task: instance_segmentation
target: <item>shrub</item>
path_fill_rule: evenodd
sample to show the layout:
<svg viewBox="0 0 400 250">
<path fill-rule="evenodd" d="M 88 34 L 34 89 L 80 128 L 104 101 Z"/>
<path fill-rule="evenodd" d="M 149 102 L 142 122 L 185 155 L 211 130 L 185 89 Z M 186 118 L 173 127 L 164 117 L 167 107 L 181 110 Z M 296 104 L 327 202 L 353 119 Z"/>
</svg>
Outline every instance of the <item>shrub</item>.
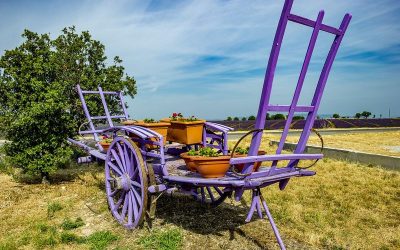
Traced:
<svg viewBox="0 0 400 250">
<path fill-rule="evenodd" d="M 275 114 L 271 116 L 271 119 L 274 120 L 285 120 L 286 119 L 285 115 L 278 113 L 279 114 Z"/>
<path fill-rule="evenodd" d="M 293 120 L 304 120 L 304 116 L 301 116 L 297 115 L 299 116 L 293 116 Z"/>
<path fill-rule="evenodd" d="M 0 79 L 1 83 L 0 92 L 0 131 L 10 143 L 5 144 L 4 148 L 7 156 L 7 162 L 22 169 L 24 173 L 46 177 L 57 169 L 67 164 L 73 152 L 66 142 L 66 138 L 73 136 L 77 133 L 78 128 L 85 120 L 79 99 L 75 89 L 76 84 L 80 84 L 84 89 L 94 89 L 99 86 L 112 91 L 123 90 L 123 93 L 133 97 L 136 93 L 136 86 L 134 78 L 124 75 L 124 69 L 121 65 L 122 60 L 115 56 L 113 65 L 106 67 L 105 47 L 99 41 L 93 40 L 89 32 L 85 31 L 80 34 L 75 33 L 75 27 L 62 29 L 62 34 L 52 41 L 47 33 L 40 35 L 26 29 L 22 36 L 24 40 L 21 45 L 12 50 L 7 50 L 0 60 Z M 92 116 L 105 114 L 99 97 L 93 95 L 87 97 L 87 104 Z M 110 111 L 115 112 L 118 104 L 117 99 L 107 96 Z"/>
</svg>

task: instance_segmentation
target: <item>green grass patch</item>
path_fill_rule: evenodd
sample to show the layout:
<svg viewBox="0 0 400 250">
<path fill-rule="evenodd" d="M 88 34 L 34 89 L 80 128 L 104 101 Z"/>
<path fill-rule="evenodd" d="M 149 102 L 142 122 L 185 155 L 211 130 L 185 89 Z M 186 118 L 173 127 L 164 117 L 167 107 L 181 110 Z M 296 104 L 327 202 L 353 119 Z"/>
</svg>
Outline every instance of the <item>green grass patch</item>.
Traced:
<svg viewBox="0 0 400 250">
<path fill-rule="evenodd" d="M 60 235 L 60 239 L 61 243 L 68 244 L 74 243 L 81 244 L 86 242 L 86 239 L 83 237 L 82 237 L 70 232 L 62 232 Z"/>
<path fill-rule="evenodd" d="M 100 249 L 105 249 L 108 245 L 117 240 L 118 240 L 118 236 L 115 235 L 108 231 L 100 231 L 92 234 L 86 239 L 87 243 L 89 243 L 91 247 L 91 249 L 102 250 Z"/>
<path fill-rule="evenodd" d="M 79 217 L 74 221 L 68 218 L 64 219 L 63 223 L 61 224 L 61 228 L 65 230 L 70 230 L 78 228 L 84 225 L 86 225 L 85 224 L 82 219 L 82 218 Z"/>
<path fill-rule="evenodd" d="M 62 210 L 63 206 L 58 202 L 52 202 L 48 204 L 47 210 L 47 214 L 48 218 L 52 218 L 56 212 Z"/>
<path fill-rule="evenodd" d="M 174 229 L 165 231 L 158 232 L 154 232 L 149 235 L 140 238 L 139 240 L 139 244 L 143 246 L 146 249 L 168 250 L 172 250 L 179 249 L 182 243 L 183 236 L 182 235 L 181 231 L 177 229 Z"/>
<path fill-rule="evenodd" d="M 41 223 L 37 225 L 37 231 L 32 240 L 34 246 L 39 249 L 42 249 L 46 247 L 53 247 L 58 244 L 58 233 L 56 227 L 52 226 L 49 226 L 43 223 Z"/>
</svg>

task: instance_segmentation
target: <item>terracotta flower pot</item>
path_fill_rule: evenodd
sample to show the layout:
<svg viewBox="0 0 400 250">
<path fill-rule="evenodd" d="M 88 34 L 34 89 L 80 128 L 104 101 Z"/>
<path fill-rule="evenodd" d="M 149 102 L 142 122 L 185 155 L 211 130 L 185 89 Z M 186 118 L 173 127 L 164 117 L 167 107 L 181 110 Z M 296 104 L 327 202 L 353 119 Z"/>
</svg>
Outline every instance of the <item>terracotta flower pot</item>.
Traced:
<svg viewBox="0 0 400 250">
<path fill-rule="evenodd" d="M 168 141 L 178 142 L 178 143 L 190 145 L 194 144 L 198 144 L 202 143 L 203 137 L 203 128 L 205 121 L 206 120 L 188 121 L 175 121 L 171 120 L 171 125 L 168 129 L 167 138 Z"/>
<path fill-rule="evenodd" d="M 205 178 L 217 178 L 225 176 L 225 175 L 228 170 L 230 166 L 229 162 L 230 158 L 230 156 L 209 157 L 201 156 L 196 156 L 193 160 L 196 166 L 197 171 Z"/>
<path fill-rule="evenodd" d="M 236 164 L 234 165 L 236 170 L 239 172 L 241 172 L 243 169 L 245 165 L 244 163 L 242 164 Z M 253 168 L 253 172 L 257 172 L 259 168 L 260 167 L 262 162 L 255 162 Z M 236 154 L 232 157 L 234 158 L 245 157 L 248 155 L 244 155 Z M 258 151 L 258 155 L 265 155 L 266 152 L 264 151 Z"/>
<path fill-rule="evenodd" d="M 103 148 L 103 149 L 105 152 L 108 151 L 109 147 L 110 147 L 111 143 L 107 142 L 104 142 L 100 141 L 99 143 Z"/>
<path fill-rule="evenodd" d="M 183 160 L 184 158 L 185 163 L 187 167 L 190 171 L 196 172 L 196 166 L 193 159 L 198 156 L 189 156 L 187 152 L 183 152 L 185 153 L 181 153 L 180 156 Z"/>
</svg>

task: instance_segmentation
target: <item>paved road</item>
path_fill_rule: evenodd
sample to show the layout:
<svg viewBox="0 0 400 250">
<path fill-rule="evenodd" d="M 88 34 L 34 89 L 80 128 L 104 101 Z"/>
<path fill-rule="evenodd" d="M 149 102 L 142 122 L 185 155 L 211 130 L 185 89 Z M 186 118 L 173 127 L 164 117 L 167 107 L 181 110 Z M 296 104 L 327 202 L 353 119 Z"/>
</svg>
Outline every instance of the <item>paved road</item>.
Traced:
<svg viewBox="0 0 400 250">
<path fill-rule="evenodd" d="M 395 127 L 393 128 L 361 128 L 339 129 L 318 129 L 318 132 L 322 135 L 330 135 L 348 133 L 374 133 L 385 132 L 396 131 L 400 131 L 400 127 Z M 242 137 L 246 132 L 246 131 L 242 132 L 233 132 L 229 133 L 229 137 L 228 135 L 229 140 L 236 140 Z M 265 135 L 266 134 L 281 134 L 283 130 L 264 130 Z M 297 135 L 301 133 L 301 130 L 290 130 L 288 135 Z"/>
</svg>

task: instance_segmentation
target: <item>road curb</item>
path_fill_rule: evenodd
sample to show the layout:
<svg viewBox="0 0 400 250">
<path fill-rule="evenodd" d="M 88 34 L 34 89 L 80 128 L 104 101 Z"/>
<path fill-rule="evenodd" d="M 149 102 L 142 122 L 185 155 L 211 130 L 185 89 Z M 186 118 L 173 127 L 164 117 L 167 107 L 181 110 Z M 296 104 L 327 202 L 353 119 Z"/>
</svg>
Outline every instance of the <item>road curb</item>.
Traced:
<svg viewBox="0 0 400 250">
<path fill-rule="evenodd" d="M 330 148 L 324 147 L 323 153 L 325 157 L 342 160 L 345 160 L 353 162 L 357 162 L 370 165 L 369 164 L 382 167 L 389 170 L 393 170 L 400 171 L 400 157 L 390 156 L 378 154 L 374 154 L 355 151 L 335 148 Z M 308 153 L 321 153 L 321 146 L 313 146 L 311 145 L 306 147 L 305 152 Z M 283 149 L 294 150 L 297 144 L 293 143 L 285 143 Z M 270 141 L 274 145 L 278 145 L 279 141 Z"/>
</svg>

